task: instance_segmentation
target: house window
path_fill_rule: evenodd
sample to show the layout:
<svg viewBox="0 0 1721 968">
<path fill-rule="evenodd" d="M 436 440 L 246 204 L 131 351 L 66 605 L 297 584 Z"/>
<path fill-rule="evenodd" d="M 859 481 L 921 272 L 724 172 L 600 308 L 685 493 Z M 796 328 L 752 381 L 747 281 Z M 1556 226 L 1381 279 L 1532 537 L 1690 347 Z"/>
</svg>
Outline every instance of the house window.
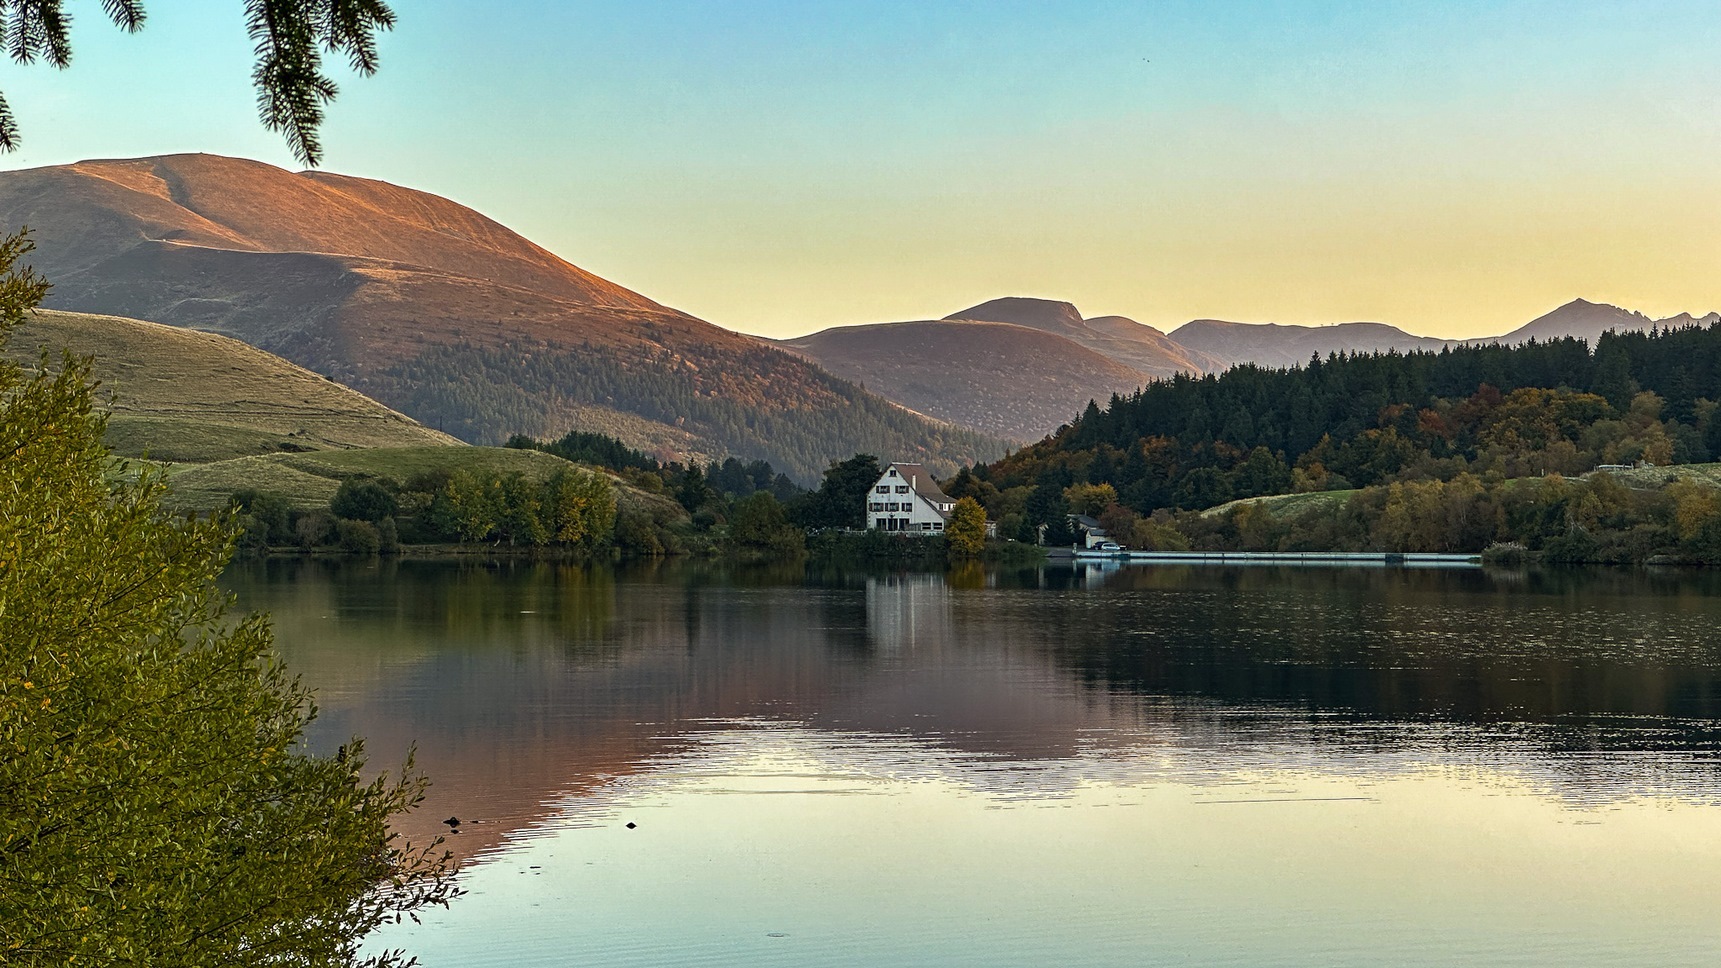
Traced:
<svg viewBox="0 0 1721 968">
<path fill-rule="evenodd" d="M 943 531 L 945 526 L 943 521 L 938 522 L 934 522 L 932 525 L 932 529 L 935 531 Z"/>
<path fill-rule="evenodd" d="M 921 525 L 921 530 L 926 531 L 932 530 L 932 523 L 923 522 Z"/>
<path fill-rule="evenodd" d="M 887 494 L 891 492 L 891 489 L 889 485 L 880 485 L 876 488 L 876 492 L 880 494 Z"/>
<path fill-rule="evenodd" d="M 896 493 L 901 494 L 905 494 L 909 492 L 909 487 L 905 485 L 900 485 L 896 487 Z"/>
</svg>

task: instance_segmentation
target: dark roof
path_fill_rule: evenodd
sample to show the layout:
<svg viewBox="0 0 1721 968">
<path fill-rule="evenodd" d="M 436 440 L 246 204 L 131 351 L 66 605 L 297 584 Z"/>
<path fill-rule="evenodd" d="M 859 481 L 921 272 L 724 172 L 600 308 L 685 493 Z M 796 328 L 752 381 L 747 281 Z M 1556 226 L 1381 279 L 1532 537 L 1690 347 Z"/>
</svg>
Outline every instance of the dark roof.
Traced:
<svg viewBox="0 0 1721 968">
<path fill-rule="evenodd" d="M 1081 514 L 1072 514 L 1068 517 L 1085 529 L 1090 530 L 1103 530 L 1103 525 L 1096 519 L 1090 516 Z"/>
<path fill-rule="evenodd" d="M 954 500 L 943 492 L 934 478 L 923 466 L 917 463 L 905 463 L 895 462 L 887 466 L 895 469 L 900 477 L 909 480 L 916 493 L 935 505 L 944 504 L 953 504 Z"/>
</svg>

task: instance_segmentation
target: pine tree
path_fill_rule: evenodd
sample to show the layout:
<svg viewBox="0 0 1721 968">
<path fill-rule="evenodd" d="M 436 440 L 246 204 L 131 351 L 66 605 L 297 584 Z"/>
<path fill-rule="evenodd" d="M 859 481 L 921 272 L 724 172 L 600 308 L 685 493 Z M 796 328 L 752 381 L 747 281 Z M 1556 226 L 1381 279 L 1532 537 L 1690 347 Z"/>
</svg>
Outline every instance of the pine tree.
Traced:
<svg viewBox="0 0 1721 968">
<path fill-rule="evenodd" d="M 320 165 L 322 150 L 318 134 L 326 107 L 338 94 L 337 86 L 324 70 L 323 56 L 329 54 L 344 58 L 351 69 L 362 76 L 373 75 L 378 66 L 377 32 L 392 29 L 396 16 L 383 0 L 244 0 L 244 14 L 257 59 L 253 74 L 262 124 L 283 135 L 294 155 L 310 166 Z M 63 0 L 0 0 L 0 24 L 5 24 L 4 45 L 15 62 L 28 65 L 39 59 L 59 70 L 71 65 L 70 18 L 63 10 Z M 102 7 L 111 21 L 129 33 L 143 29 L 146 16 L 142 0 L 104 0 Z M 0 150 L 15 151 L 20 146 L 20 132 L 8 103 L 0 95 Z"/>
</svg>

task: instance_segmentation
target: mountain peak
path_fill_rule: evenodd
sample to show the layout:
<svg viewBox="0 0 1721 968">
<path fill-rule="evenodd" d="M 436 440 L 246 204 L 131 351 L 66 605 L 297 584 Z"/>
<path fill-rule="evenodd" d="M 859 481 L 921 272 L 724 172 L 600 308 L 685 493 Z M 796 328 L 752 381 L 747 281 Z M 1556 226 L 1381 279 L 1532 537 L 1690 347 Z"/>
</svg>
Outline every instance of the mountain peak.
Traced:
<svg viewBox="0 0 1721 968">
<path fill-rule="evenodd" d="M 1004 297 L 991 300 L 945 317 L 949 320 L 967 320 L 1012 323 L 1052 332 L 1065 333 L 1084 329 L 1082 316 L 1074 305 L 1070 302 L 1029 297 Z"/>
</svg>

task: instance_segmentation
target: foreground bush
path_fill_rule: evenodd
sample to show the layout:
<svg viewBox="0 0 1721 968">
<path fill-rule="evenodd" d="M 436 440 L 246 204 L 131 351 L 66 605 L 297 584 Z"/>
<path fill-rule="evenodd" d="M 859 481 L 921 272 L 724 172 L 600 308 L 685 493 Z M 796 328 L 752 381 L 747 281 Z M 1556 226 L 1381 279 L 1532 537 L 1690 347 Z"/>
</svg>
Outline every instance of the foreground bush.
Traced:
<svg viewBox="0 0 1721 968">
<path fill-rule="evenodd" d="M 67 358 L 51 373 L 0 363 L 0 963 L 11 965 L 340 965 L 400 963 L 396 954 L 359 955 L 358 944 L 373 927 L 451 896 L 446 855 L 397 843 L 389 820 L 417 803 L 424 783 L 406 767 L 399 776 L 373 778 L 356 741 L 331 758 L 309 755 L 299 743 L 313 711 L 307 694 L 273 656 L 271 629 L 260 616 L 232 622 L 214 582 L 231 553 L 235 530 L 229 521 L 174 518 L 161 511 L 162 484 L 148 475 L 111 482 L 86 363 Z M 11 333 L 46 288 L 12 266 L 27 247 L 16 237 L 0 246 L 0 340 Z"/>
</svg>

